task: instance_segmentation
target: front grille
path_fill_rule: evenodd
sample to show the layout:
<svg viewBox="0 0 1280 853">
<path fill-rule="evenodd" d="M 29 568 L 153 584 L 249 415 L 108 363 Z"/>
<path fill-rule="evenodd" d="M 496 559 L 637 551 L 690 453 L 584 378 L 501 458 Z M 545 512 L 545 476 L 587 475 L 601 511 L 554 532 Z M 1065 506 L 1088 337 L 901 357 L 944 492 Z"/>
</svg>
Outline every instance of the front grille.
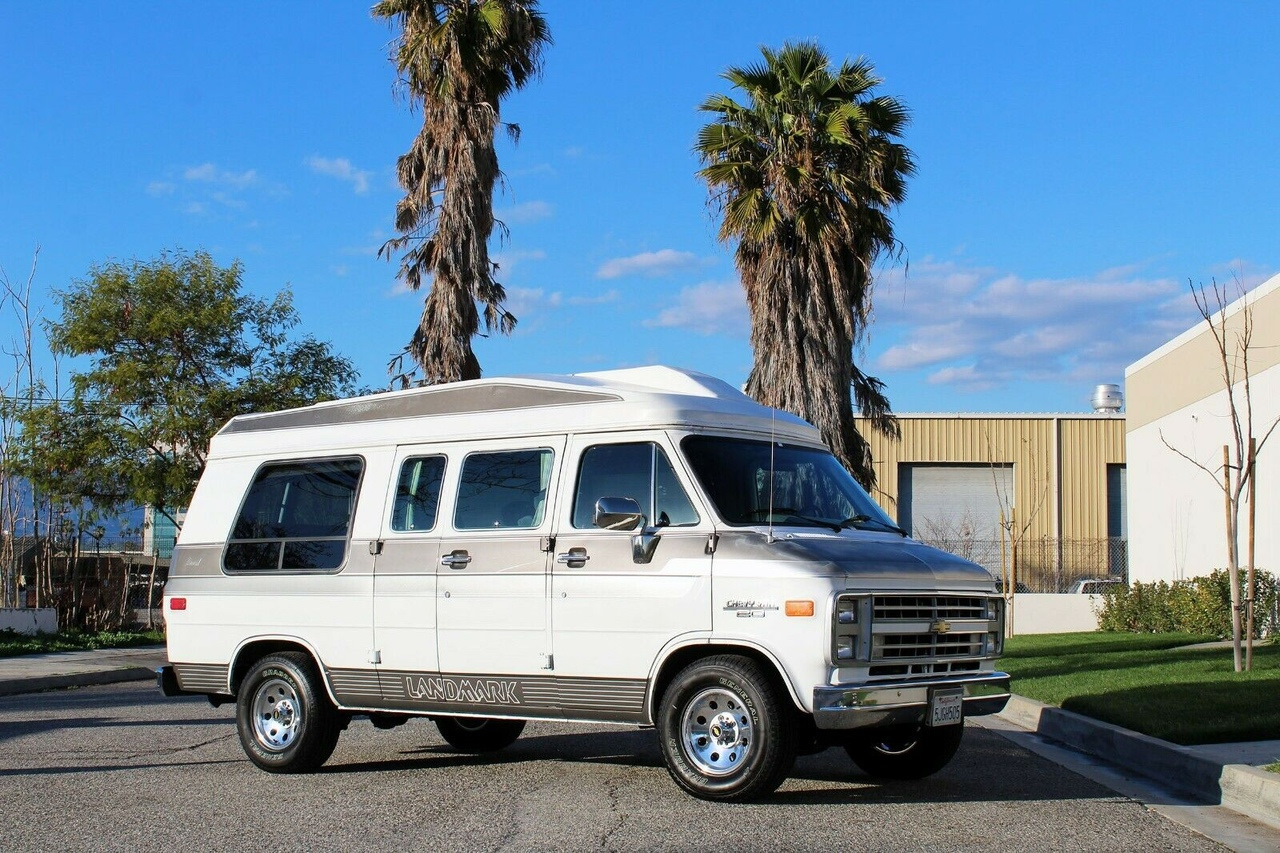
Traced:
<svg viewBox="0 0 1280 853">
<path fill-rule="evenodd" d="M 916 676 L 933 676 L 967 672 L 976 672 L 981 668 L 977 660 L 966 660 L 964 661 L 941 661 L 937 662 L 880 664 L 871 666 L 868 671 L 868 677 L 873 678 Z"/>
<path fill-rule="evenodd" d="M 840 595 L 833 611 L 831 660 L 838 666 L 860 662 L 867 667 L 867 677 L 874 679 L 927 678 L 980 670 L 982 662 L 998 656 L 1003 628 L 1002 601 L 983 594 L 936 594 L 908 592 L 869 594 L 847 592 Z"/>
<path fill-rule="evenodd" d="M 982 655 L 982 635 L 971 633 L 953 635 L 928 633 L 914 634 L 876 634 L 872 636 L 872 661 L 885 660 L 948 657 L 968 657 Z"/>
<path fill-rule="evenodd" d="M 878 595 L 873 597 L 873 620 L 909 621 L 947 619 L 984 619 L 986 615 L 986 598 L 978 596 L 903 595 Z"/>
</svg>

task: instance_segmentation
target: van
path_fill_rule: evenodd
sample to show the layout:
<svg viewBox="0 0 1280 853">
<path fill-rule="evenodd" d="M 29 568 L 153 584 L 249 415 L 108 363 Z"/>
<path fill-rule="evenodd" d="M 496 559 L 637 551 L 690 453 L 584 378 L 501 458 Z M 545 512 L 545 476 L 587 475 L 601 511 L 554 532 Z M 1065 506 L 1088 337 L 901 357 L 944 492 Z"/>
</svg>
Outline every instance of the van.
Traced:
<svg viewBox="0 0 1280 853">
<path fill-rule="evenodd" d="M 572 375 L 492 378 L 383 394 L 231 419 L 214 438 L 174 554 L 164 596 L 170 664 L 157 672 L 165 695 L 204 694 L 215 704 L 234 701 L 240 742 L 251 761 L 268 772 L 306 772 L 325 763 L 352 717 L 364 716 L 381 729 L 426 716 L 452 748 L 472 754 L 499 750 L 515 742 L 528 720 L 592 721 L 656 728 L 669 774 L 689 794 L 710 800 L 745 801 L 770 793 L 785 779 L 797 755 L 837 746 L 874 777 L 919 778 L 943 768 L 959 748 L 965 717 L 998 712 L 1008 700 L 1009 676 L 994 669 L 1005 631 L 1003 601 L 986 569 L 908 538 L 831 455 L 814 427 L 793 415 L 761 406 L 719 379 L 663 366 Z"/>
</svg>

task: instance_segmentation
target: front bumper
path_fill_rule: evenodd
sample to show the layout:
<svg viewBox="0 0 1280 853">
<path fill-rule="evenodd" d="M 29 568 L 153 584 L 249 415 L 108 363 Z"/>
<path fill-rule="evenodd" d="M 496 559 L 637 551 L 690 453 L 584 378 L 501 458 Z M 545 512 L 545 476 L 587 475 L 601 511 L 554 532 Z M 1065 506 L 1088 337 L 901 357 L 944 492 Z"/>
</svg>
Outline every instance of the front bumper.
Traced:
<svg viewBox="0 0 1280 853">
<path fill-rule="evenodd" d="M 917 682 L 899 682 L 852 686 L 844 685 L 816 687 L 813 692 L 814 722 L 819 729 L 849 729 L 874 726 L 923 723 L 930 705 L 931 691 L 938 688 L 963 688 L 963 710 L 965 716 L 977 716 L 997 713 L 1003 709 L 1010 696 L 1010 676 L 1001 672 L 990 672 L 972 675 Z"/>
</svg>

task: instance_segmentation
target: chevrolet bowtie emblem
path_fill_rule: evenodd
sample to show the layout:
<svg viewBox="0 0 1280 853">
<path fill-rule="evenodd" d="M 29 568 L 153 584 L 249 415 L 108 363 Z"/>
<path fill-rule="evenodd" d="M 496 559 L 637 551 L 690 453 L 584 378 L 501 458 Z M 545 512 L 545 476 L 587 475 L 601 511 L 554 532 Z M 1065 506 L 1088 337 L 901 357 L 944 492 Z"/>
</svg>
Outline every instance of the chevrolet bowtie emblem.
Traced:
<svg viewBox="0 0 1280 853">
<path fill-rule="evenodd" d="M 930 633 L 943 634 L 948 633 L 951 629 L 950 623 L 942 619 L 938 619 L 933 622 L 930 627 Z"/>
</svg>

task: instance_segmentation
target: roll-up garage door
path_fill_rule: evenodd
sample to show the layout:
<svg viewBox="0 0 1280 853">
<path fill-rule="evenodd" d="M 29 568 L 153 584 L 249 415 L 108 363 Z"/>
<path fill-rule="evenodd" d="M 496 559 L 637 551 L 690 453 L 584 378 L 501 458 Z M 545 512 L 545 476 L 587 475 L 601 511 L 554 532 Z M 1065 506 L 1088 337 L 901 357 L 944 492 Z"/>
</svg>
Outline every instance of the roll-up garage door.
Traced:
<svg viewBox="0 0 1280 853">
<path fill-rule="evenodd" d="M 979 563 L 991 570 L 998 570 L 1000 563 L 1000 528 L 1001 508 L 1014 505 L 1013 465 L 967 464 L 933 464 L 913 463 L 901 465 L 899 476 L 899 522 L 913 537 L 953 552 Z"/>
</svg>

